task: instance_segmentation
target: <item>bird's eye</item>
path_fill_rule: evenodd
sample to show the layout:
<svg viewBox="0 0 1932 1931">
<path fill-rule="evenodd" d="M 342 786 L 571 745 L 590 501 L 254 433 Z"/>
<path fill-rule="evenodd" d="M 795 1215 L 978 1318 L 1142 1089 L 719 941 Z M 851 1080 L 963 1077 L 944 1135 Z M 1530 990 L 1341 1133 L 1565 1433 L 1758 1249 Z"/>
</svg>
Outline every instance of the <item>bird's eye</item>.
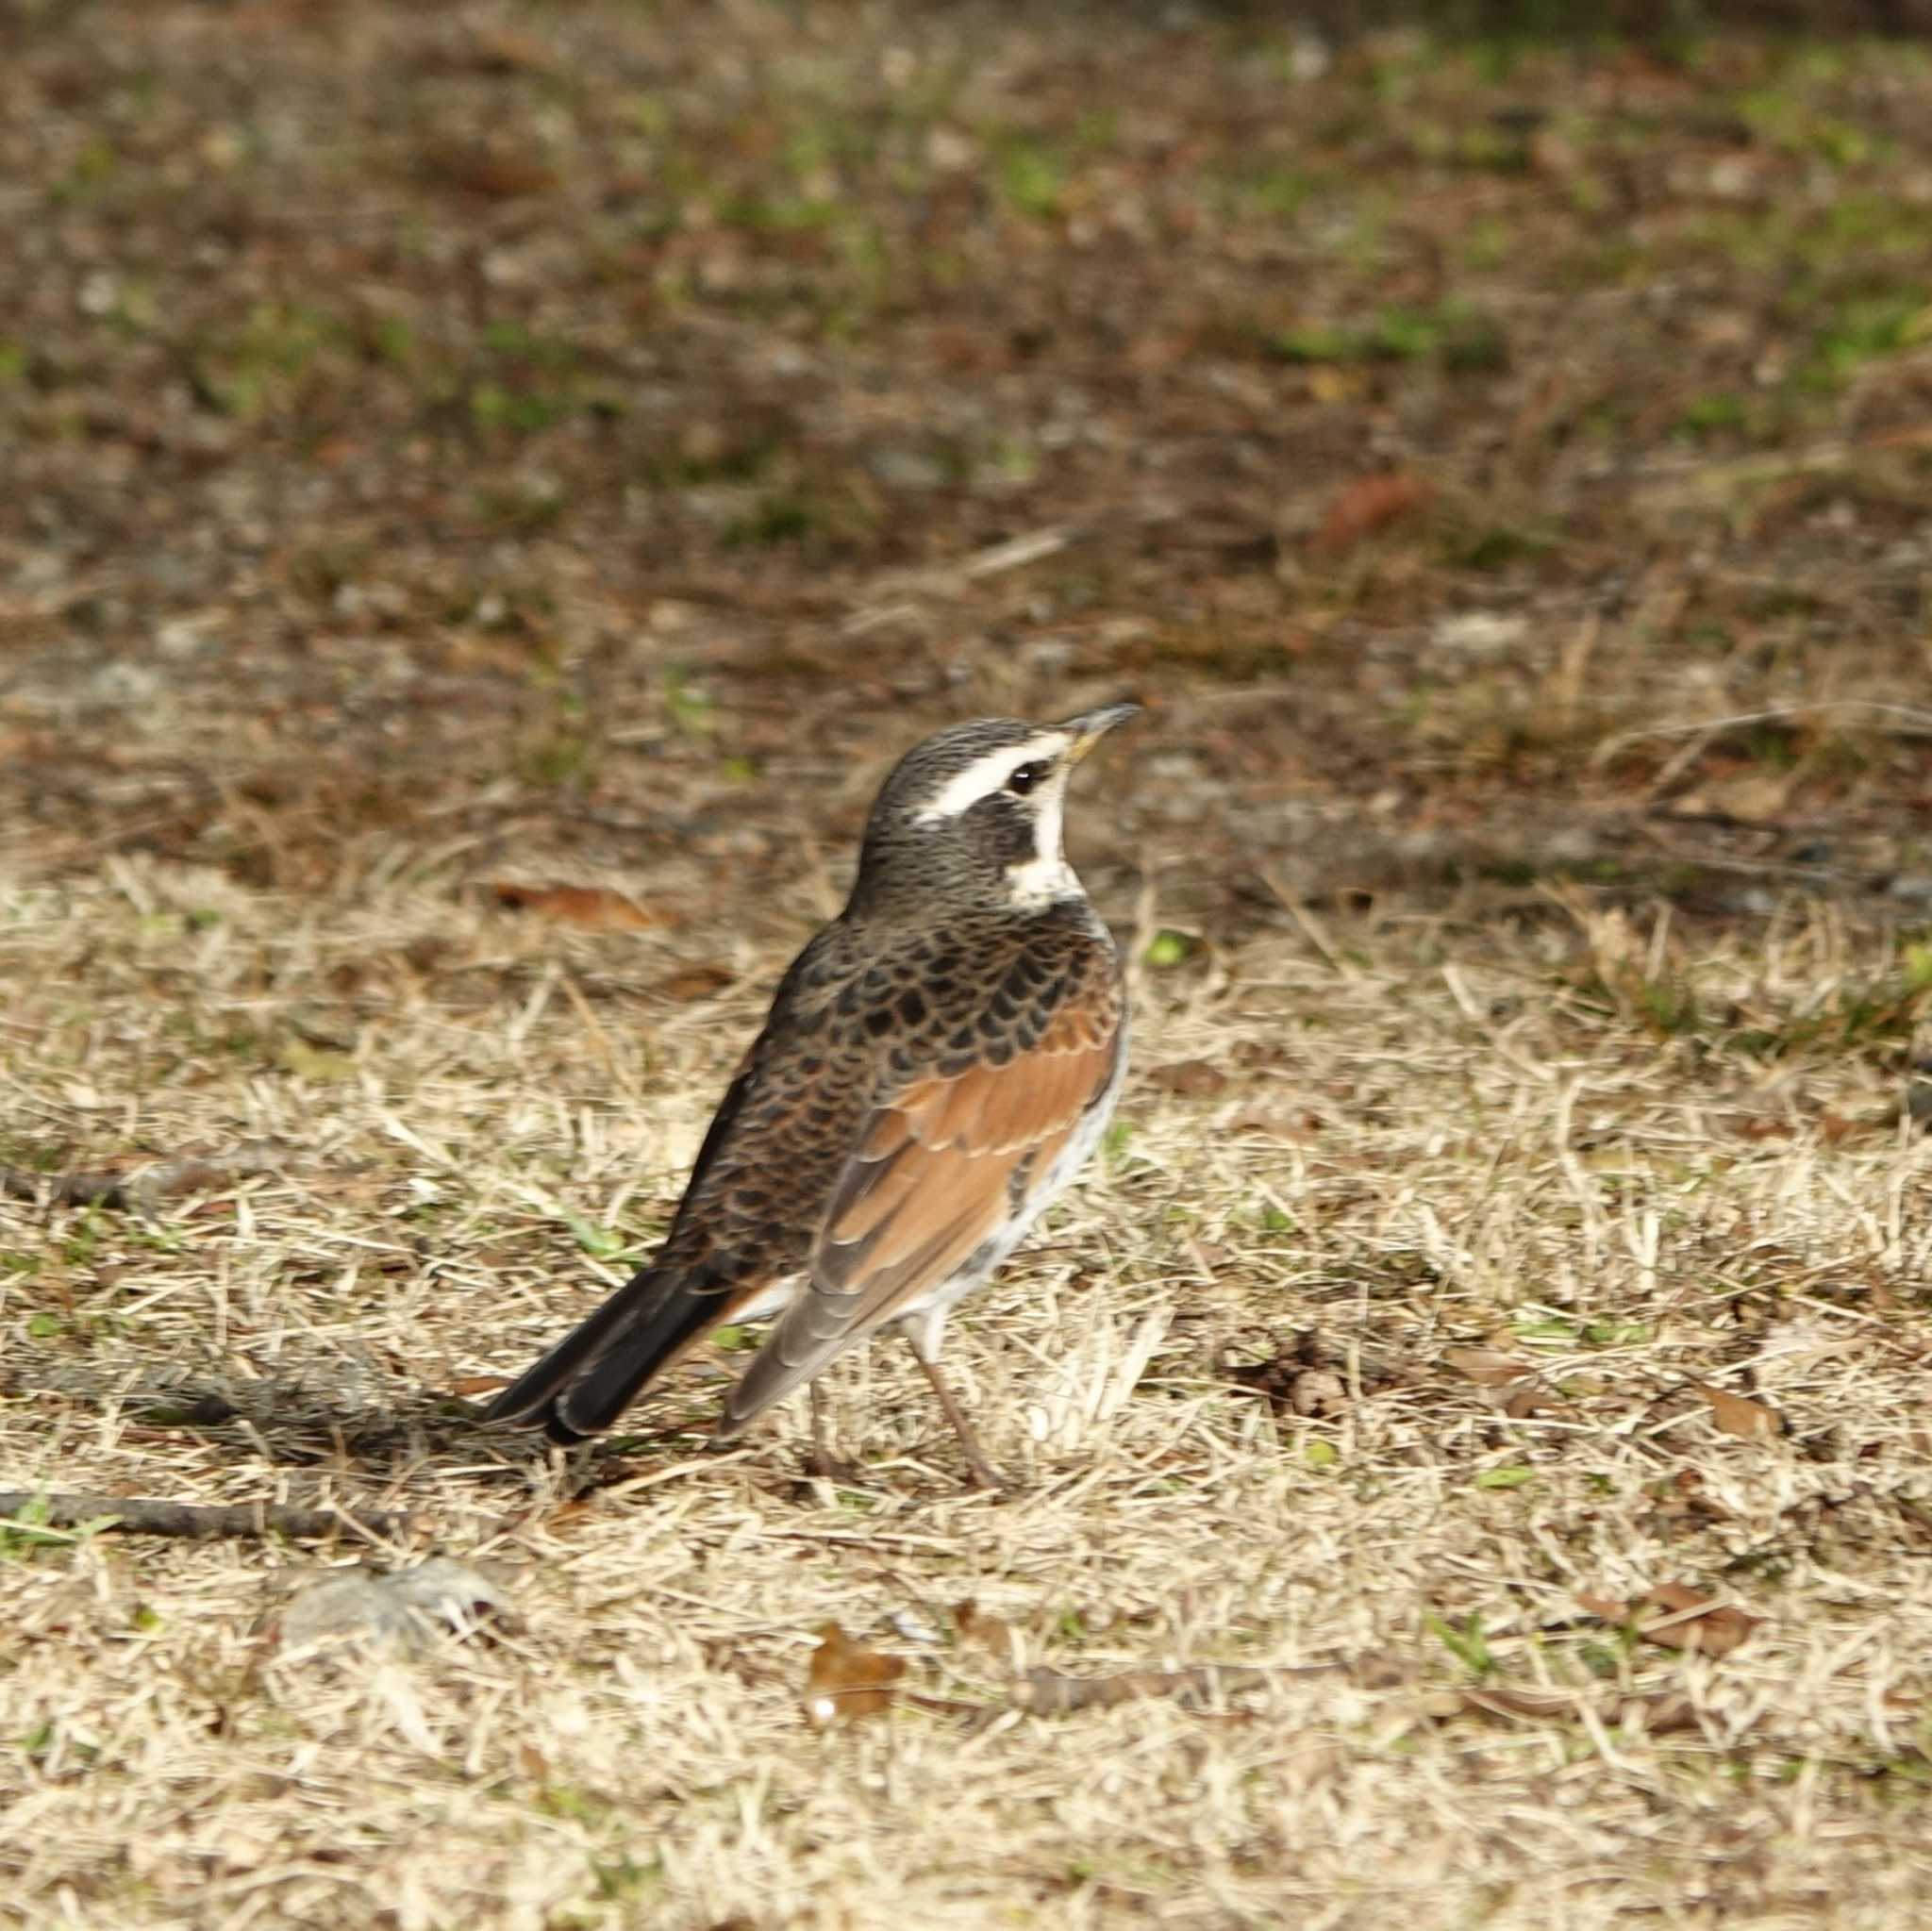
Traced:
<svg viewBox="0 0 1932 1931">
<path fill-rule="evenodd" d="M 1047 775 L 1050 766 L 1044 761 L 1033 761 L 1018 766 L 1008 779 L 1007 790 L 1023 796 L 1031 791 Z"/>
</svg>

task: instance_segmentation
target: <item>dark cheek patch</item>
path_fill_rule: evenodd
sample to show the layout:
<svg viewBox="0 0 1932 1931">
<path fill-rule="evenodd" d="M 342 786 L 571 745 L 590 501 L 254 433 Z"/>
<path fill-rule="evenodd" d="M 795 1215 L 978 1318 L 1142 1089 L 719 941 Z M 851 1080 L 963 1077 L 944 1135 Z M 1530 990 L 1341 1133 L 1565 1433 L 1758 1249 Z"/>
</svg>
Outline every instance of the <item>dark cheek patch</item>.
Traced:
<svg viewBox="0 0 1932 1931">
<path fill-rule="evenodd" d="M 972 850 L 993 870 L 1002 871 L 1033 858 L 1037 854 L 1037 839 L 1032 815 L 1014 798 L 1001 791 L 978 800 L 964 815 L 960 823 Z"/>
</svg>

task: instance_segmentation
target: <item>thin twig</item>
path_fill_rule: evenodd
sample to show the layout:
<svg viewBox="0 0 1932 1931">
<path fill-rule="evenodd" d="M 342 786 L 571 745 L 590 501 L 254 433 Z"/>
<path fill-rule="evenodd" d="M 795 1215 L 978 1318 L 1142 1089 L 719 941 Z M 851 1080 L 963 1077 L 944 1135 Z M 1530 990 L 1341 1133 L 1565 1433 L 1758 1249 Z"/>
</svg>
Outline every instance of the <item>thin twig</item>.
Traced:
<svg viewBox="0 0 1932 1931">
<path fill-rule="evenodd" d="M 973 583 L 1018 570 L 1058 555 L 1091 532 L 1061 525 L 1050 525 L 987 547 L 958 562 L 907 573 L 896 573 L 877 586 L 877 594 L 841 624 L 841 634 L 851 640 L 888 623 L 920 614 L 920 596 L 958 596 Z"/>
<path fill-rule="evenodd" d="M 0 1490 L 0 1519 L 15 1519 L 17 1527 L 72 1528 L 85 1526 L 106 1531 L 202 1540 L 263 1537 L 274 1534 L 303 1540 L 327 1539 L 347 1530 L 373 1539 L 404 1535 L 413 1519 L 409 1515 L 373 1511 L 353 1514 L 340 1506 L 308 1507 L 255 1502 L 227 1505 L 200 1505 L 158 1499 L 122 1497 L 81 1491 Z"/>
<path fill-rule="evenodd" d="M 1035 1714 L 1060 1715 L 1151 1697 L 1173 1698 L 1189 1708 L 1217 1702 L 1227 1695 L 1291 1680 L 1350 1674 L 1349 1665 L 1341 1664 L 1275 1668 L 1206 1664 L 1169 1671 L 1129 1671 L 1104 1676 L 1075 1676 L 1041 1666 L 1027 1671 L 1015 1686 L 1014 1704 Z"/>
<path fill-rule="evenodd" d="M 1596 768 L 1631 745 L 1651 739 L 1689 735 L 1707 743 L 1720 735 L 1757 724 L 1792 722 L 1824 714 L 1843 713 L 1860 714 L 1889 723 L 1893 737 L 1915 740 L 1932 736 L 1932 710 L 1880 700 L 1844 699 L 1800 705 L 1783 705 L 1715 718 L 1642 725 L 1613 734 L 1600 741 L 1591 750 L 1589 763 Z"/>
<path fill-rule="evenodd" d="M 226 1187 L 240 1179 L 280 1171 L 287 1159 L 286 1150 L 267 1141 L 254 1141 L 222 1155 L 190 1155 L 119 1171 L 85 1170 L 55 1175 L 11 1166 L 0 1166 L 0 1196 L 60 1206 L 97 1206 L 109 1208 L 149 1210 L 156 1200 Z"/>
<path fill-rule="evenodd" d="M 1344 979 L 1355 980 L 1361 976 L 1359 970 L 1338 950 L 1322 924 L 1302 901 L 1272 872 L 1264 870 L 1260 875 L 1271 893 L 1294 921 L 1309 942 L 1327 964 Z"/>
</svg>

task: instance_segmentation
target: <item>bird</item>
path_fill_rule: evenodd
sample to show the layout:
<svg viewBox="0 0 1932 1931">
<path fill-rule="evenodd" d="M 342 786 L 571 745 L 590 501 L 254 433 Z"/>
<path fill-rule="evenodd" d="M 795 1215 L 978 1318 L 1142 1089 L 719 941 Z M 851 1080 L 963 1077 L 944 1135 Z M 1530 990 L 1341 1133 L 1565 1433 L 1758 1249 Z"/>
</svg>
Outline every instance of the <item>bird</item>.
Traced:
<svg viewBox="0 0 1932 1931">
<path fill-rule="evenodd" d="M 958 722 L 917 743 L 889 773 L 869 812 L 849 902 L 793 959 L 717 1108 L 662 1244 L 631 1279 L 491 1401 L 482 1420 L 539 1428 L 565 1445 L 601 1434 L 705 1333 L 724 1324 L 771 1322 L 771 1329 L 724 1402 L 715 1435 L 726 1442 L 860 1341 L 891 1324 L 904 1334 L 962 1449 L 972 1487 L 1003 1488 L 938 1365 L 954 1307 L 994 1273 L 1092 1153 L 1109 1124 L 1124 1077 L 1130 1027 L 1117 947 L 1061 849 L 1066 795 L 1074 768 L 1139 705 L 1116 701 L 1046 725 L 1001 717 Z"/>
</svg>

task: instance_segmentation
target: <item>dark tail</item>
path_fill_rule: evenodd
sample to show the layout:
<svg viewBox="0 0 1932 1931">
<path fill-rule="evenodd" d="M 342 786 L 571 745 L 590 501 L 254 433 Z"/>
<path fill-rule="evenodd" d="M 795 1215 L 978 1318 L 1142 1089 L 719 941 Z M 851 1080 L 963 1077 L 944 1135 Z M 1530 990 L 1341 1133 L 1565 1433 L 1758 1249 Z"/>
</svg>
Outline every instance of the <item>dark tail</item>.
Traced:
<svg viewBox="0 0 1932 1931">
<path fill-rule="evenodd" d="M 692 1291 L 682 1275 L 646 1266 L 490 1404 L 484 1421 L 543 1427 L 553 1440 L 568 1444 L 608 1428 L 654 1376 L 691 1340 L 726 1313 L 722 1296 Z"/>
</svg>

